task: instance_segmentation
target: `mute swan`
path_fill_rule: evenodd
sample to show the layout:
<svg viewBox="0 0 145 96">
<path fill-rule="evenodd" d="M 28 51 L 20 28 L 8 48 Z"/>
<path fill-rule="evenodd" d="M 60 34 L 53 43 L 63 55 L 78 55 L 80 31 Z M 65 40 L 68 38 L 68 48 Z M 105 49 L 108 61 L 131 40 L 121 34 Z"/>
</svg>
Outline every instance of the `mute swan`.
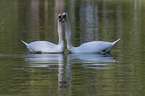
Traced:
<svg viewBox="0 0 145 96">
<path fill-rule="evenodd" d="M 74 47 L 72 46 L 71 37 L 71 27 L 69 21 L 68 15 L 67 13 L 63 13 L 63 22 L 65 22 L 65 36 L 67 43 L 67 48 L 70 53 L 97 53 L 104 52 L 108 53 L 107 52 L 109 53 L 111 50 L 116 44 L 120 39 L 120 38 L 117 40 L 113 42 L 96 41 L 88 42 L 83 44 L 78 47 Z"/>
<path fill-rule="evenodd" d="M 62 18 L 60 13 L 58 16 L 58 29 L 59 41 L 58 45 L 52 43 L 47 41 L 36 41 L 29 43 L 29 44 L 25 42 L 22 40 L 21 41 L 26 45 L 30 52 L 35 53 L 64 53 L 64 49 L 65 51 L 64 47 L 63 34 Z"/>
</svg>

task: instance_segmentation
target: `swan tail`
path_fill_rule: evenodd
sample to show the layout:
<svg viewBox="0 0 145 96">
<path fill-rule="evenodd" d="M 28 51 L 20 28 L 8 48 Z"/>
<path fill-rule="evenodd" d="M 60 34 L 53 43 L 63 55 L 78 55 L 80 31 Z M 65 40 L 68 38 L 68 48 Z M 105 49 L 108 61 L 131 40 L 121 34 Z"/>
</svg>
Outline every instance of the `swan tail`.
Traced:
<svg viewBox="0 0 145 96">
<path fill-rule="evenodd" d="M 109 48 L 105 50 L 105 52 L 110 53 L 110 52 L 114 47 L 116 44 L 120 39 L 119 37 L 119 39 L 113 42 L 113 46 L 112 46 Z"/>
<path fill-rule="evenodd" d="M 28 43 L 27 43 L 22 40 L 21 40 L 27 47 L 28 45 Z"/>
<path fill-rule="evenodd" d="M 120 42 L 120 37 L 119 39 L 113 42 L 113 45 L 117 43 L 119 40 Z"/>
</svg>

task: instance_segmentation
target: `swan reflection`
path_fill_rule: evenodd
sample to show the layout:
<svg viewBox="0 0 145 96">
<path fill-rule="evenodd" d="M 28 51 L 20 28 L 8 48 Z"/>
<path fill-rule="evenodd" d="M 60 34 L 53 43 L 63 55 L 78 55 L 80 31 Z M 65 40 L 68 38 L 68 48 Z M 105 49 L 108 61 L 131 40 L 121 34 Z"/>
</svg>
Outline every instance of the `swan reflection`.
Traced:
<svg viewBox="0 0 145 96">
<path fill-rule="evenodd" d="M 74 65 L 78 63 L 80 64 L 85 68 L 99 69 L 103 70 L 106 69 L 110 69 L 115 68 L 111 66 L 116 62 L 115 60 L 111 54 L 30 54 L 25 57 L 25 61 L 29 64 L 28 65 L 24 67 L 35 68 L 40 69 L 41 67 L 51 69 L 57 69 L 58 71 L 58 88 L 61 89 L 65 88 L 70 89 L 71 81 L 71 75 L 72 65 L 76 67 L 78 65 Z M 66 59 L 65 57 L 66 55 Z M 54 66 L 55 64 L 55 68 Z"/>
<path fill-rule="evenodd" d="M 46 67 L 47 68 L 52 69 L 51 66 L 56 65 L 60 66 L 56 68 L 55 69 L 58 69 L 58 88 L 61 89 L 65 88 L 69 88 L 70 84 L 71 76 L 71 66 L 70 64 L 66 64 L 66 68 L 64 68 L 64 60 L 65 54 L 30 54 L 26 56 L 25 61 L 29 63 L 29 65 L 24 67 L 29 67 L 33 68 L 37 67 L 38 68 Z M 54 69 L 54 67 L 52 68 Z M 63 75 L 65 74 L 65 76 Z M 64 72 L 65 70 L 65 73 Z"/>
<path fill-rule="evenodd" d="M 29 63 L 29 65 L 25 67 L 48 67 L 52 65 L 57 65 L 65 63 L 64 62 L 64 54 L 28 54 L 25 59 L 25 61 Z"/>
<path fill-rule="evenodd" d="M 116 61 L 113 56 L 114 55 L 107 53 L 108 54 L 103 54 L 99 53 L 101 54 L 69 54 L 68 56 L 70 64 L 71 63 L 82 63 L 82 65 L 86 68 L 101 69 L 111 69 L 115 67 L 107 67 L 107 65 L 113 65 L 117 62 Z"/>
</svg>

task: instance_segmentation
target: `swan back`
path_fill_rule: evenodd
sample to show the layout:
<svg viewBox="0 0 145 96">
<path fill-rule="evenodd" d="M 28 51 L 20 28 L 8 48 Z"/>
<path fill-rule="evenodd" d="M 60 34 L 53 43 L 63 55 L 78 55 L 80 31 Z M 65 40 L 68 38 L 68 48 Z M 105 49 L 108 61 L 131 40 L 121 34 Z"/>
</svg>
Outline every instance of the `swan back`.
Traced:
<svg viewBox="0 0 145 96">
<path fill-rule="evenodd" d="M 72 47 L 70 50 L 71 53 L 98 53 L 103 51 L 108 48 L 109 48 L 114 44 L 110 42 L 98 41 L 91 41 L 93 42 L 88 42 L 83 44 L 78 47 Z"/>
</svg>

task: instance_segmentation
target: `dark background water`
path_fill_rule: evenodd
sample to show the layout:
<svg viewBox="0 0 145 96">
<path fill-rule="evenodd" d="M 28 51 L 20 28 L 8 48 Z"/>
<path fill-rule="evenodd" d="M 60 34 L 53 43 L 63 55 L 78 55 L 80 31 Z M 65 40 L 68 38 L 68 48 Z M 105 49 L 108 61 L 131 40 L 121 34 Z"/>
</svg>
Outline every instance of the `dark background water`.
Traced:
<svg viewBox="0 0 145 96">
<path fill-rule="evenodd" d="M 0 64 L 0 95 L 3 96 L 82 96 L 144 96 L 145 84 L 145 43 L 144 45 L 145 37 L 144 27 L 145 23 L 145 0 L 1 0 L 0 3 Z M 74 46 L 78 46 L 82 43 L 95 40 L 110 41 L 114 41 L 119 38 L 121 39 L 112 51 L 111 54 L 41 54 L 30 54 L 28 50 L 25 45 L 20 41 L 23 40 L 29 43 L 36 40 L 40 40 L 49 41 L 58 44 L 57 23 L 57 15 L 64 12 L 68 12 L 72 29 L 72 41 Z"/>
</svg>

